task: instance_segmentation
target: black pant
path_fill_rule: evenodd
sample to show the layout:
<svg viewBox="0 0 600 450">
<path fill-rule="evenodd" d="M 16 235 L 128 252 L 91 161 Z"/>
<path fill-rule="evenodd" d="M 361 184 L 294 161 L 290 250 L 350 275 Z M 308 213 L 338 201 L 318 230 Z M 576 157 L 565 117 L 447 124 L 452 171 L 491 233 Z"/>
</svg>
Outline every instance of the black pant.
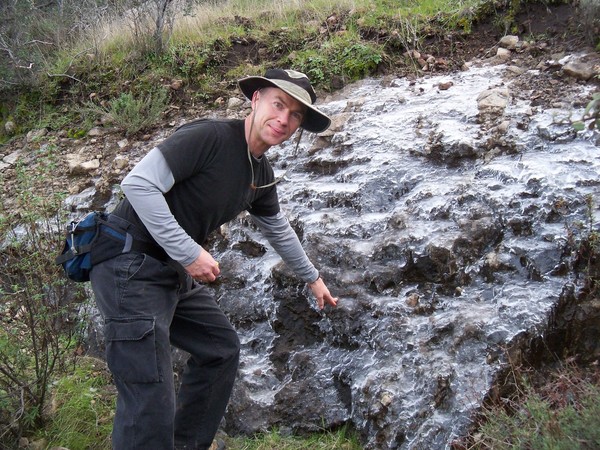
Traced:
<svg viewBox="0 0 600 450">
<path fill-rule="evenodd" d="M 97 303 L 105 322 L 106 357 L 118 390 L 117 408 L 113 428 L 113 448 L 117 450 L 171 450 L 175 448 L 206 449 L 210 446 L 225 411 L 238 367 L 240 346 L 238 336 L 227 318 L 220 309 L 209 289 L 188 279 L 189 287 L 181 286 L 179 274 L 173 267 L 144 254 L 132 252 L 104 261 L 92 269 L 91 280 Z M 181 386 L 176 400 L 174 386 L 170 343 L 191 354 L 184 372 Z"/>
</svg>

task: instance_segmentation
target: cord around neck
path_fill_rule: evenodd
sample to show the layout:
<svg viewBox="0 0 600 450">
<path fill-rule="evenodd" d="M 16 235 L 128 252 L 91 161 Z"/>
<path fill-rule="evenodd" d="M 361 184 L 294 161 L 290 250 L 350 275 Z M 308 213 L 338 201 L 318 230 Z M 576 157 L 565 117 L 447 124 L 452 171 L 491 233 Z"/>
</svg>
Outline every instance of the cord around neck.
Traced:
<svg viewBox="0 0 600 450">
<path fill-rule="evenodd" d="M 255 114 L 255 109 L 252 114 L 252 118 L 250 126 L 249 134 L 247 142 L 247 153 L 250 167 L 251 171 L 251 182 L 250 186 L 252 190 L 267 188 L 275 185 L 284 179 L 287 173 L 287 171 L 281 176 L 276 178 L 274 181 L 265 185 L 257 186 L 255 182 L 255 176 L 253 166 L 252 155 L 250 147 L 250 140 L 252 135 L 252 131 L 254 126 Z M 304 130 L 300 127 L 300 135 L 296 143 L 293 155 L 295 157 L 297 154 L 299 144 Z"/>
</svg>

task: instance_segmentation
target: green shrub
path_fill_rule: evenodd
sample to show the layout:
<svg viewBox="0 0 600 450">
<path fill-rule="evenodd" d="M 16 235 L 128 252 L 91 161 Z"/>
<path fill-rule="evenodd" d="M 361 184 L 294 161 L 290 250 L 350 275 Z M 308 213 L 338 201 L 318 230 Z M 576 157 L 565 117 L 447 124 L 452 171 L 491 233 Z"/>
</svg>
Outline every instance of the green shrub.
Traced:
<svg viewBox="0 0 600 450">
<path fill-rule="evenodd" d="M 498 406 L 486 411 L 484 424 L 477 435 L 478 439 L 473 449 L 484 449 L 491 448 L 499 450 L 528 449 L 570 450 L 600 448 L 600 388 L 596 382 L 582 378 L 579 373 L 566 369 L 558 373 L 543 389 L 535 390 L 529 386 L 524 390 L 519 401 L 507 401 L 503 408 Z"/>
<path fill-rule="evenodd" d="M 373 75 L 378 66 L 384 61 L 385 55 L 381 46 L 371 43 L 365 42 L 351 36 L 346 36 L 339 38 L 334 38 L 326 42 L 318 49 L 310 49 L 292 53 L 289 57 L 291 66 L 307 74 L 314 83 L 328 89 L 332 88 L 331 82 L 337 77 L 342 79 L 344 83 L 352 82 L 366 76 Z"/>
<path fill-rule="evenodd" d="M 108 118 L 111 123 L 124 131 L 126 135 L 134 134 L 151 126 L 157 122 L 166 107 L 168 99 L 168 93 L 166 89 L 162 88 L 150 92 L 146 95 L 135 96 L 131 93 L 123 93 L 116 98 L 109 101 L 106 106 L 101 105 L 91 102 L 87 102 L 85 106 L 80 109 L 81 114 L 85 121 L 90 122 L 91 118 L 95 119 L 104 116 Z"/>
<path fill-rule="evenodd" d="M 16 168 L 17 186 L 10 202 L 8 194 L 0 205 L 0 403 L 0 448 L 14 448 L 18 438 L 44 425 L 43 412 L 47 404 L 49 383 L 56 372 L 63 369 L 71 353 L 81 337 L 80 330 L 75 324 L 82 292 L 79 286 L 70 286 L 53 261 L 62 245 L 62 233 L 57 232 L 63 223 L 62 202 L 65 194 L 53 191 L 50 180 L 57 171 L 57 151 L 51 144 L 34 151 L 29 164 L 19 163 Z M 0 178 L 0 184 L 4 193 L 13 187 L 4 186 Z"/>
</svg>

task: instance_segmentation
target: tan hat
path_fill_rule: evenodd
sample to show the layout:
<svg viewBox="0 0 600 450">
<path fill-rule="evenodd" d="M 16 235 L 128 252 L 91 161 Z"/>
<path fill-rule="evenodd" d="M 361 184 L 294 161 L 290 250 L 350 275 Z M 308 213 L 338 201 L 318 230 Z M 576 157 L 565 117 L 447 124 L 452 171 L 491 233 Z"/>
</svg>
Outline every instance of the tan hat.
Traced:
<svg viewBox="0 0 600 450">
<path fill-rule="evenodd" d="M 266 70 L 265 77 L 257 76 L 250 76 L 239 80 L 238 85 L 242 92 L 248 99 L 252 99 L 254 92 L 259 89 L 266 87 L 275 87 L 280 89 L 307 107 L 307 111 L 301 126 L 305 130 L 317 133 L 324 131 L 330 126 L 331 122 L 330 118 L 312 105 L 316 100 L 316 94 L 308 78 L 305 74 L 294 70 L 274 69 Z"/>
</svg>

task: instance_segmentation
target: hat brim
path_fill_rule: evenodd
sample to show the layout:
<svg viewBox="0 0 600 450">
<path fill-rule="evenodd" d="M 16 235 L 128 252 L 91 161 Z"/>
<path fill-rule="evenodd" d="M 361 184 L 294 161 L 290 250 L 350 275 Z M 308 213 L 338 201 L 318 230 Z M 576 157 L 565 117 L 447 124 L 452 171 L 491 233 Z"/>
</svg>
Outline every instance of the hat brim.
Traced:
<svg viewBox="0 0 600 450">
<path fill-rule="evenodd" d="M 304 129 L 311 132 L 318 133 L 325 131 L 331 125 L 331 119 L 326 115 L 314 107 L 303 98 L 291 91 L 285 86 L 280 85 L 277 79 L 272 80 L 261 76 L 249 76 L 238 81 L 239 88 L 246 97 L 251 100 L 253 95 L 256 90 L 267 87 L 272 87 L 279 88 L 299 102 L 307 107 L 307 111 L 301 126 Z"/>
</svg>

